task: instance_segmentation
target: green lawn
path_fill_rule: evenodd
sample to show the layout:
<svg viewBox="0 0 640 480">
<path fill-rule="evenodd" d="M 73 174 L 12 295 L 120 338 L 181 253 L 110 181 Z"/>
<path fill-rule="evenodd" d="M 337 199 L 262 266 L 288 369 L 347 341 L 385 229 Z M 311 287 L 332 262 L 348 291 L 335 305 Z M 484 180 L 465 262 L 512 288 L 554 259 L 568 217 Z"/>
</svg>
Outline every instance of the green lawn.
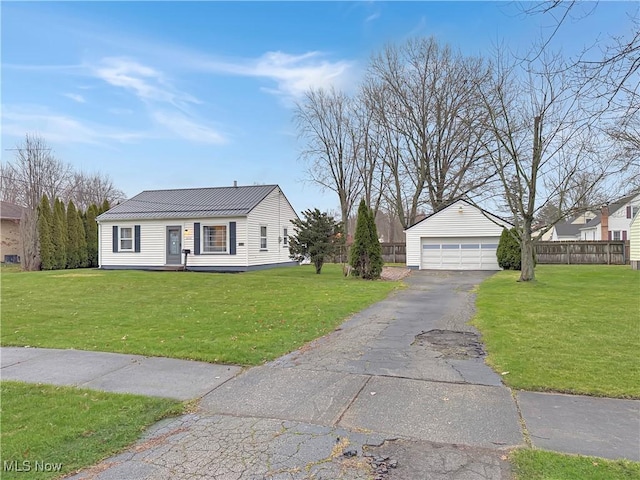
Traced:
<svg viewBox="0 0 640 480">
<path fill-rule="evenodd" d="M 315 274 L 312 266 L 282 268 L 239 274 L 215 274 L 211 273 L 75 270 L 39 272 L 2 273 L 2 324 L 0 340 L 1 345 L 64 348 L 142 354 L 246 365 L 254 365 L 275 358 L 333 330 L 348 316 L 385 297 L 401 284 L 396 282 L 368 281 L 343 277 L 341 265 L 324 265 L 321 275 Z"/>
<path fill-rule="evenodd" d="M 34 385 L 5 381 L 0 384 L 2 402 L 0 411 L 2 454 L 2 479 L 38 479 L 53 478 L 96 463 L 105 458 L 116 453 L 135 441 L 146 427 L 164 417 L 181 413 L 185 409 L 181 403 L 170 400 L 121 394 L 115 394 L 65 387 Z"/>
<path fill-rule="evenodd" d="M 592 457 L 565 455 L 547 451 L 528 449 L 518 449 L 511 453 L 510 458 L 512 462 L 517 480 L 625 480 L 640 479 L 640 463 L 623 460 L 615 461 Z"/>
<path fill-rule="evenodd" d="M 509 386 L 519 389 L 539 391 L 552 391 L 624 398 L 640 398 L 640 364 L 638 357 L 640 346 L 640 272 L 631 270 L 628 266 L 569 266 L 541 265 L 536 268 L 537 282 L 517 283 L 519 272 L 502 271 L 480 284 L 477 297 L 477 314 L 473 322 L 482 332 L 488 351 L 488 362 L 500 373 L 509 372 L 502 377 Z"/>
</svg>

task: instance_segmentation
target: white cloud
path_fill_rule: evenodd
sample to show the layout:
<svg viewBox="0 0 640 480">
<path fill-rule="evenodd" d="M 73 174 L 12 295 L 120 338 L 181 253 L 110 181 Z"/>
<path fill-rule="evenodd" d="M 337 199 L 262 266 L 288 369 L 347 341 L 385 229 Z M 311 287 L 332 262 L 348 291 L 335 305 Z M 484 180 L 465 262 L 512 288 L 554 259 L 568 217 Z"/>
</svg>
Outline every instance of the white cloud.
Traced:
<svg viewBox="0 0 640 480">
<path fill-rule="evenodd" d="M 381 17 L 379 11 L 368 16 L 364 21 L 366 23 L 368 23 Z"/>
<path fill-rule="evenodd" d="M 48 141 L 56 143 L 104 144 L 115 141 L 125 143 L 148 137 L 148 133 L 121 131 L 108 126 L 91 124 L 77 120 L 69 116 L 53 113 L 41 107 L 22 107 L 14 108 L 4 105 L 2 111 L 3 135 L 22 137 L 27 132 L 38 132 Z"/>
<path fill-rule="evenodd" d="M 181 113 L 165 111 L 156 111 L 152 113 L 152 117 L 157 123 L 180 137 L 190 141 L 220 145 L 228 142 L 225 136 L 212 128 L 195 121 Z"/>
<path fill-rule="evenodd" d="M 135 60 L 123 57 L 106 57 L 98 65 L 91 67 L 93 74 L 111 85 L 131 91 L 142 100 L 169 103 L 179 107 L 183 106 L 188 103 L 195 104 L 201 103 L 198 99 L 186 93 L 180 91 L 172 87 L 161 72 L 151 67 L 142 64 Z"/>
<path fill-rule="evenodd" d="M 277 51 L 267 53 L 255 59 L 246 59 L 235 61 L 202 61 L 196 68 L 217 72 L 235 75 L 266 78 L 275 81 L 277 89 L 264 88 L 265 91 L 295 98 L 300 98 L 309 88 L 327 88 L 333 86 L 337 88 L 348 88 L 350 78 L 353 68 L 353 62 L 342 60 L 333 62 L 323 59 L 323 53 L 315 51 L 297 55 Z"/>
<path fill-rule="evenodd" d="M 79 103 L 86 103 L 86 101 L 84 97 L 82 95 L 70 93 L 64 93 L 63 95 L 68 98 L 69 98 Z"/>
</svg>

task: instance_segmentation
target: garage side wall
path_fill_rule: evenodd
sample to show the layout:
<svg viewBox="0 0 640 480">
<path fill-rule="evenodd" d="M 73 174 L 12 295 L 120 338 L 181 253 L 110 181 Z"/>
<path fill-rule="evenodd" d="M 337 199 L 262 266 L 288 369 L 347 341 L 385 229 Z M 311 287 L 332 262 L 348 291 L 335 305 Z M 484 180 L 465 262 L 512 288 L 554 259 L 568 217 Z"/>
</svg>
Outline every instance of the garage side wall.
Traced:
<svg viewBox="0 0 640 480">
<path fill-rule="evenodd" d="M 500 237 L 503 227 L 488 219 L 482 211 L 472 205 L 459 201 L 418 223 L 405 231 L 406 239 L 407 258 L 406 263 L 409 268 L 419 269 L 421 264 L 421 238 L 431 238 L 435 240 L 440 238 L 465 237 Z"/>
</svg>

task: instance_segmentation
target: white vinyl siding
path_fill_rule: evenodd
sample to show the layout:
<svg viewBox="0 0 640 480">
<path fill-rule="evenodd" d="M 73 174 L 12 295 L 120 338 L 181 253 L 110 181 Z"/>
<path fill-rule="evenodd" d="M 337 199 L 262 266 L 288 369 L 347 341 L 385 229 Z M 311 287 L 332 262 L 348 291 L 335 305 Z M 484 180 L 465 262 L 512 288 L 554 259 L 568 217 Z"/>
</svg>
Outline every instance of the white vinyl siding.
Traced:
<svg viewBox="0 0 640 480">
<path fill-rule="evenodd" d="M 167 245 L 167 226 L 182 226 L 182 249 L 188 249 L 192 252 L 188 256 L 188 265 L 199 266 L 247 266 L 246 238 L 246 217 L 240 217 L 228 218 L 183 220 L 170 219 L 164 220 L 138 220 L 130 222 L 117 221 L 109 222 L 100 222 L 99 227 L 99 263 L 101 267 L 117 266 L 122 267 L 160 267 L 166 265 Z M 222 254 L 195 255 L 194 242 L 194 223 L 198 222 L 202 225 L 227 224 L 232 221 L 236 221 L 236 241 L 246 246 L 237 246 L 236 255 Z M 112 225 L 117 225 L 120 229 L 140 225 L 141 236 L 140 241 L 140 253 L 129 251 L 112 253 Z"/>
<path fill-rule="evenodd" d="M 640 261 L 640 214 L 636 214 L 630 228 L 630 259 L 633 261 Z"/>
<path fill-rule="evenodd" d="M 509 226 L 506 222 L 502 221 L 496 217 L 492 217 L 498 224 L 486 217 L 482 211 L 466 202 L 458 201 L 446 208 L 411 227 L 405 231 L 407 256 L 406 264 L 410 267 L 417 268 L 423 268 L 433 260 L 433 268 L 446 269 L 445 264 L 452 269 L 469 269 L 473 268 L 492 269 L 499 269 L 495 255 L 495 249 L 491 250 L 485 246 L 497 243 L 503 229 L 502 225 Z M 470 247 L 475 244 L 479 245 L 478 251 Z M 423 255 L 427 255 L 428 260 L 423 263 Z M 437 249 L 437 260 L 433 258 Z M 460 245 L 467 245 L 463 249 Z M 429 245 L 425 250 L 424 245 Z"/>
<path fill-rule="evenodd" d="M 281 235 L 285 228 L 290 232 L 294 231 L 292 220 L 298 217 L 279 188 L 276 188 L 258 205 L 250 212 L 247 218 L 248 224 L 248 262 L 249 266 L 290 262 L 289 249 L 283 245 L 283 239 Z M 261 236 L 263 226 L 267 226 L 266 237 Z M 267 249 L 262 248 L 263 237 L 266 241 Z"/>
</svg>

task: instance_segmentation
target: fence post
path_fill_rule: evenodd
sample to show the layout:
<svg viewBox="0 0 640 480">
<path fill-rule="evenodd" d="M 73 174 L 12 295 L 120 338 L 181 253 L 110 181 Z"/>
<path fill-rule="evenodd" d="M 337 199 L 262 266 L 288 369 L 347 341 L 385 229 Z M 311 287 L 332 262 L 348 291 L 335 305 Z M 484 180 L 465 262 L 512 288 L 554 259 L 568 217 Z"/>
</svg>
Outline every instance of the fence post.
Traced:
<svg viewBox="0 0 640 480">
<path fill-rule="evenodd" d="M 607 245 L 607 265 L 610 265 L 611 261 L 611 244 L 607 242 L 606 247 Z"/>
<path fill-rule="evenodd" d="M 566 245 L 567 259 L 567 264 L 570 265 L 571 263 L 571 245 L 567 244 L 564 244 L 565 247 Z"/>
</svg>

